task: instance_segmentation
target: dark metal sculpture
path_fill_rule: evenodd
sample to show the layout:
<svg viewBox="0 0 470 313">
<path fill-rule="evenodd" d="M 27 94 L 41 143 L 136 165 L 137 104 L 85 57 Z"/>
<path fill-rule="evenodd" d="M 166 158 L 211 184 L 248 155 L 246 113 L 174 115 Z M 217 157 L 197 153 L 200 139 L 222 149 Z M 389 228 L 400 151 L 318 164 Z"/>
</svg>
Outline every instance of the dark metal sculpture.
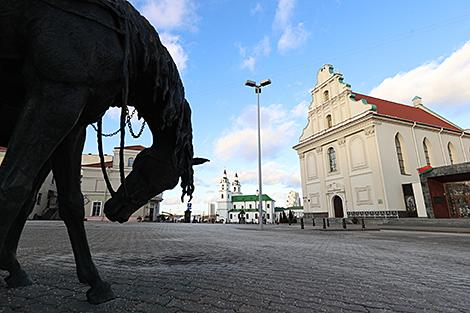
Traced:
<svg viewBox="0 0 470 313">
<path fill-rule="evenodd" d="M 9 147 L 0 169 L 0 269 L 8 271 L 10 275 L 5 279 L 9 287 L 19 287 L 31 284 L 31 280 L 16 259 L 17 245 L 26 220 L 33 207 L 35 197 L 48 172 L 52 170 L 57 184 L 60 215 L 67 227 L 74 253 L 79 281 L 91 285 L 86 297 L 90 303 L 97 304 L 113 299 L 114 295 L 109 285 L 101 279 L 91 257 L 83 224 L 84 205 L 80 187 L 81 156 L 85 139 L 85 131 L 88 124 L 99 121 L 109 107 L 132 105 L 148 124 L 153 136 L 153 144 L 138 155 L 125 182 L 105 205 L 105 214 L 112 221 L 124 222 L 140 207 L 158 193 L 176 186 L 181 177 L 182 194 L 191 197 L 194 190 L 192 166 L 208 160 L 193 158 L 191 113 L 176 66 L 154 29 L 127 1 L 118 0 L 0 0 L 0 145 Z"/>
</svg>

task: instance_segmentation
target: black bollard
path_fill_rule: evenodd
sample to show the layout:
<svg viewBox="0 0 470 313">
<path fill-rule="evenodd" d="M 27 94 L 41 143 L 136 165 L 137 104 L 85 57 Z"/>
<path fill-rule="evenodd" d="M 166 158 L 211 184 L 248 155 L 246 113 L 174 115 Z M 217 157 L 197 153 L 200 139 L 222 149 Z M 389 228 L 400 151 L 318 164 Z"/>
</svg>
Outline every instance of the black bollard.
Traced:
<svg viewBox="0 0 470 313">
<path fill-rule="evenodd" d="M 304 221 L 302 217 L 300 220 L 301 229 L 304 229 Z"/>
<path fill-rule="evenodd" d="M 362 225 L 362 229 L 365 229 L 365 222 L 363 217 L 361 221 Z"/>
<path fill-rule="evenodd" d="M 315 220 L 316 219 L 312 218 L 312 223 L 314 228 L 316 225 L 315 224 Z"/>
<path fill-rule="evenodd" d="M 343 229 L 346 229 L 346 221 L 344 217 L 342 220 L 342 223 Z"/>
<path fill-rule="evenodd" d="M 326 229 L 326 225 L 325 218 L 323 218 L 323 229 Z"/>
<path fill-rule="evenodd" d="M 327 227 L 330 227 L 329 218 L 326 219 Z"/>
</svg>

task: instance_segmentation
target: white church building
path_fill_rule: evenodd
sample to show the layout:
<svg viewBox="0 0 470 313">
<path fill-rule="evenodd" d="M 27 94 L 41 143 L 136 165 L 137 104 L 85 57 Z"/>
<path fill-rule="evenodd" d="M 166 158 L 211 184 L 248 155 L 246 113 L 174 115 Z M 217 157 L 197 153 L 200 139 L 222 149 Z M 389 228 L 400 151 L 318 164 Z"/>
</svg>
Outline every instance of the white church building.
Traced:
<svg viewBox="0 0 470 313">
<path fill-rule="evenodd" d="M 404 217 L 439 217 L 436 210 L 431 209 L 425 203 L 420 177 L 417 169 L 427 166 L 431 168 L 447 166 L 452 167 L 458 166 L 470 160 L 470 133 L 435 113 L 423 105 L 421 98 L 415 97 L 412 101 L 412 105 L 405 105 L 354 92 L 343 80 L 343 75 L 334 71 L 332 65 L 325 65 L 318 71 L 316 84 L 311 92 L 312 100 L 308 110 L 308 122 L 302 133 L 298 144 L 294 146 L 300 160 L 304 215 L 309 218 L 318 216 L 339 217 L 352 217 L 356 216 L 375 217 L 397 216 Z M 468 174 L 465 184 L 469 185 L 470 178 Z M 453 217 L 440 214 L 444 217 Z"/>
<path fill-rule="evenodd" d="M 241 184 L 236 173 L 232 184 L 227 176 L 226 169 L 225 171 L 221 180 L 217 202 L 217 221 L 225 223 L 258 223 L 259 219 L 259 211 L 258 207 L 259 199 L 259 194 L 245 195 L 241 193 Z M 273 223 L 276 221 L 275 208 L 275 202 L 272 198 L 265 194 L 262 194 L 262 206 L 264 218 L 267 223 Z"/>
</svg>

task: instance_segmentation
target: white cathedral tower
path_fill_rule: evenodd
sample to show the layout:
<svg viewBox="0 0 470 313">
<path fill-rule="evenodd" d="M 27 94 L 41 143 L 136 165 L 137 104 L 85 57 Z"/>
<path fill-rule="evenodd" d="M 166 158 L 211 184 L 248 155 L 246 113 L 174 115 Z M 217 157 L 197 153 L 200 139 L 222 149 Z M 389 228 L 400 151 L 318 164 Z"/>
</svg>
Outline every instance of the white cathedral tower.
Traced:
<svg viewBox="0 0 470 313">
<path fill-rule="evenodd" d="M 235 173 L 235 178 L 233 184 L 233 195 L 241 195 L 241 186 L 240 182 L 238 178 L 238 174 L 236 173 Z"/>
<path fill-rule="evenodd" d="M 217 214 L 219 215 L 218 219 L 224 219 L 224 221 L 226 221 L 228 216 L 228 211 L 233 208 L 232 207 L 231 196 L 232 195 L 230 182 L 227 176 L 226 170 L 224 170 L 224 174 L 221 180 L 220 181 L 220 185 L 219 194 L 217 202 Z"/>
</svg>

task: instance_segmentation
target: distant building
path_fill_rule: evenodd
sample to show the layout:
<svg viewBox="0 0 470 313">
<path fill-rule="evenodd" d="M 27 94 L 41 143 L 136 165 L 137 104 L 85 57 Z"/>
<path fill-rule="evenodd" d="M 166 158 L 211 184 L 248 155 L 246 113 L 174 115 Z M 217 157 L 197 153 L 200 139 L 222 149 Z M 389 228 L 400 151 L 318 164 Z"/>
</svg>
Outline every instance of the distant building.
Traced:
<svg viewBox="0 0 470 313">
<path fill-rule="evenodd" d="M 106 219 L 104 215 L 104 203 L 111 197 L 104 180 L 98 155 L 84 155 L 83 159 L 89 163 L 82 163 L 82 181 L 81 186 L 85 201 L 85 215 L 88 220 L 102 220 Z M 162 194 L 159 194 L 138 210 L 131 216 L 131 220 L 140 219 L 154 220 L 160 213 L 160 203 L 162 200 Z M 109 179 L 115 191 L 121 184 L 119 168 L 119 147 L 115 147 L 113 151 L 113 156 L 108 156 L 105 163 Z M 130 173 L 134 161 L 138 153 L 146 147 L 138 145 L 124 147 L 124 171 L 126 176 Z"/>
<path fill-rule="evenodd" d="M 227 223 L 225 222 L 236 223 L 258 223 L 259 215 L 258 203 L 259 203 L 259 194 L 244 195 L 241 191 L 241 184 L 236 173 L 233 183 L 232 185 L 228 178 L 225 170 L 220 183 L 219 196 L 217 202 L 217 221 Z M 267 223 L 274 223 L 276 219 L 274 208 L 275 206 L 275 201 L 267 195 L 263 193 L 262 198 L 262 205 L 264 217 Z"/>
<path fill-rule="evenodd" d="M 106 187 L 103 176 L 100 163 L 99 155 L 91 154 L 84 154 L 82 157 L 82 174 L 81 187 L 84 198 L 84 202 L 85 218 L 92 220 L 106 220 L 103 210 L 105 202 L 111 197 Z M 47 177 L 40 189 L 35 200 L 35 205 L 29 218 L 34 219 L 59 219 L 57 197 L 57 190 L 53 176 L 51 172 Z M 162 194 L 159 194 L 138 210 L 131 216 L 130 220 L 135 220 L 139 218 L 153 220 L 160 214 L 160 204 L 162 200 Z M 105 163 L 110 181 L 115 190 L 120 186 L 119 161 L 119 147 L 115 147 L 113 152 L 113 156 L 105 155 Z M 142 146 L 128 146 L 124 148 L 124 159 L 125 163 L 124 170 L 126 176 L 131 172 L 133 162 L 138 153 L 145 148 Z M 0 165 L 6 152 L 6 148 L 0 146 Z"/>
<path fill-rule="evenodd" d="M 286 203 L 286 207 L 297 207 L 301 206 L 300 197 L 299 198 L 299 193 L 295 191 L 290 191 L 287 198 Z"/>
<path fill-rule="evenodd" d="M 212 221 L 212 220 L 216 221 L 217 219 L 217 208 L 216 203 L 210 202 L 212 203 L 208 203 L 208 206 L 207 215 L 204 215 L 203 213 L 202 219 L 205 220 Z"/>
<path fill-rule="evenodd" d="M 34 201 L 34 206 L 29 218 L 32 219 L 42 216 L 43 212 L 49 211 L 50 212 L 44 218 L 50 219 L 54 219 L 58 218 L 57 207 L 58 209 L 57 196 L 57 190 L 53 176 L 51 171 L 46 178 L 44 182 L 38 192 Z M 1 164 L 8 148 L 0 147 L 0 164 Z M 52 208 L 52 212 L 48 210 Z"/>
<path fill-rule="evenodd" d="M 307 217 L 319 216 L 340 217 L 364 216 L 368 217 L 407 216 L 430 217 L 470 217 L 470 187 L 470 165 L 461 165 L 470 160 L 470 134 L 451 122 L 440 116 L 423 105 L 421 98 L 415 97 L 411 106 L 372 97 L 352 91 L 351 86 L 343 81 L 343 74 L 335 73 L 332 65 L 324 65 L 318 72 L 316 85 L 311 92 L 312 100 L 308 112 L 308 122 L 301 135 L 300 142 L 293 148 L 297 151 L 300 161 L 304 212 Z M 417 169 L 427 167 L 431 168 L 444 167 L 438 175 L 423 181 L 425 196 Z M 456 168 L 467 171 L 464 175 L 452 175 L 459 172 Z M 444 179 L 445 184 L 433 184 L 438 179 Z M 452 199 L 452 194 L 459 195 L 457 199 Z"/>
</svg>

